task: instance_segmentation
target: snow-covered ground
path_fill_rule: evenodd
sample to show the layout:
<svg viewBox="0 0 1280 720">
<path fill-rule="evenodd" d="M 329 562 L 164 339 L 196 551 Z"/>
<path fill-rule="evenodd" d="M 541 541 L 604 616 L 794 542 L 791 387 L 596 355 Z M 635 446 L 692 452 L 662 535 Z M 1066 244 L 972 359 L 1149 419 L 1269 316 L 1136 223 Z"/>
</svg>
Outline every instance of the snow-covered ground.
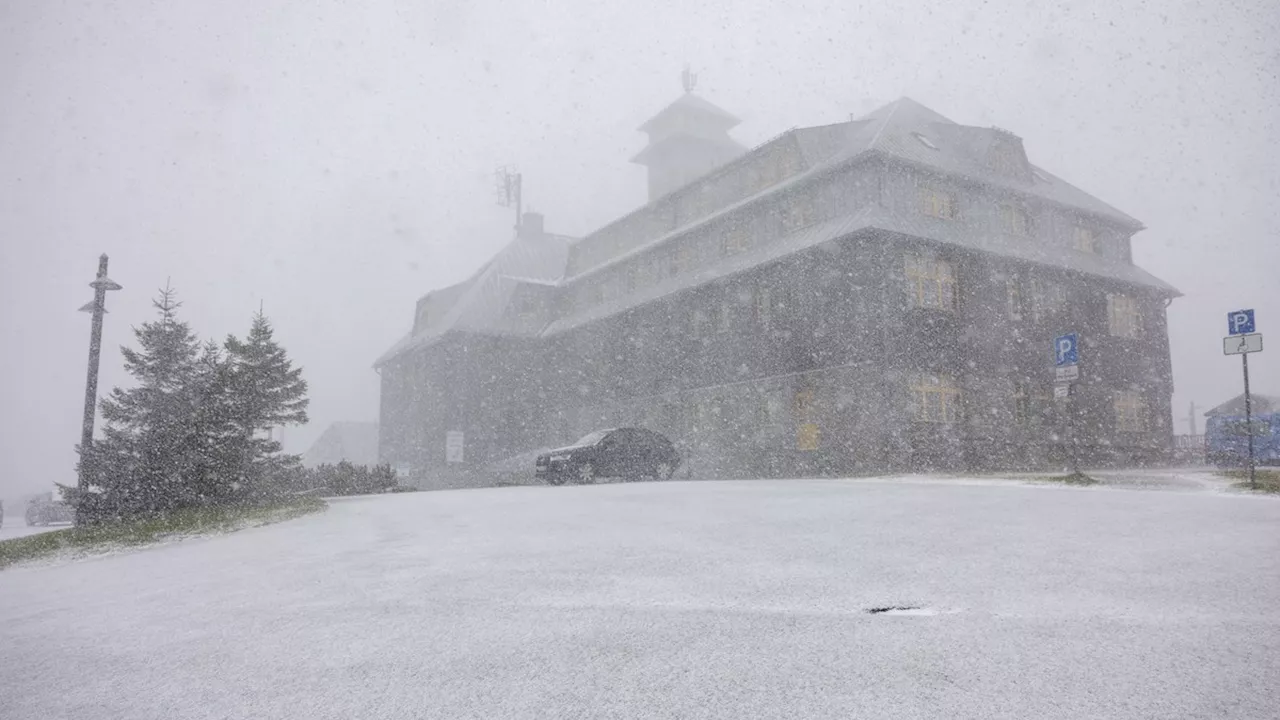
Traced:
<svg viewBox="0 0 1280 720">
<path fill-rule="evenodd" d="M 25 520 L 22 514 L 6 511 L 3 526 L 0 526 L 0 540 L 5 540 L 71 527 L 67 524 L 57 524 L 46 526 L 29 526 L 25 524 Z"/>
<path fill-rule="evenodd" d="M 105 558 L 0 572 L 0 705 L 11 718 L 752 718 L 1271 718 L 1280 711 L 1280 500 L 1219 492 L 1170 492 L 1040 486 L 979 480 L 948 482 L 837 480 L 649 483 L 450 491 L 337 500 L 327 512 L 291 522 Z M 866 610 L 915 605 L 917 610 L 868 614 Z"/>
</svg>

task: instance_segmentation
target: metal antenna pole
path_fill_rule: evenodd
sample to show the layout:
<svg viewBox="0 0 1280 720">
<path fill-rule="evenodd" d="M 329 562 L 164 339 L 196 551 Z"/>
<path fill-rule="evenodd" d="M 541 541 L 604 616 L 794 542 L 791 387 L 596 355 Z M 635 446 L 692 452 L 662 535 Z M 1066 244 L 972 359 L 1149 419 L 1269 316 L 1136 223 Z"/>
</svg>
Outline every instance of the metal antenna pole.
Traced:
<svg viewBox="0 0 1280 720">
<path fill-rule="evenodd" d="M 516 219 L 515 228 L 518 236 L 522 228 L 522 173 L 517 173 L 514 177 L 514 199 L 516 211 Z"/>
<path fill-rule="evenodd" d="M 93 441 L 94 423 L 96 414 L 97 386 L 99 370 L 103 319 L 105 312 L 105 299 L 107 291 L 123 289 L 120 285 L 110 280 L 107 274 L 108 257 L 105 253 L 99 257 L 99 266 L 96 279 L 89 285 L 95 289 L 94 301 L 79 310 L 92 313 L 92 319 L 80 449 L 81 459 L 78 486 L 82 492 L 87 489 L 89 475 L 86 460 Z"/>
<path fill-rule="evenodd" d="M 522 174 L 508 166 L 499 168 L 495 172 L 498 204 L 504 207 L 510 207 L 514 205 L 516 218 L 515 229 L 518 237 L 522 228 L 523 213 L 522 192 Z"/>
</svg>

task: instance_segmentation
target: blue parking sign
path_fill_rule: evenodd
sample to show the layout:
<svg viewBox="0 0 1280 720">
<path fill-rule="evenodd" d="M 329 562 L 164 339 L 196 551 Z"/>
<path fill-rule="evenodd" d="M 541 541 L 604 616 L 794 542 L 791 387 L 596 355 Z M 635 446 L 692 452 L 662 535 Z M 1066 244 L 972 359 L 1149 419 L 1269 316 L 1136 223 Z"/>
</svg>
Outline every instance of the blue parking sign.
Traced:
<svg viewBox="0 0 1280 720">
<path fill-rule="evenodd" d="M 1253 309 L 1235 311 L 1228 313 L 1228 335 L 1251 334 L 1255 332 L 1255 322 Z"/>
<path fill-rule="evenodd" d="M 1076 333 L 1070 333 L 1056 337 L 1053 342 L 1053 350 L 1055 361 L 1055 366 L 1060 367 L 1074 365 L 1078 364 L 1078 346 Z"/>
</svg>

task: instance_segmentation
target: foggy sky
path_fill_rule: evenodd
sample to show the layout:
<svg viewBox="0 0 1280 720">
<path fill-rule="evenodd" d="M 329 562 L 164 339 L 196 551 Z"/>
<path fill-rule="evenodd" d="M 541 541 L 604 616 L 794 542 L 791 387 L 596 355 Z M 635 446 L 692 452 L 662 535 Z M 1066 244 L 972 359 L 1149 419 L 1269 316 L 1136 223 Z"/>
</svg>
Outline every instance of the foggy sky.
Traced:
<svg viewBox="0 0 1280 720">
<path fill-rule="evenodd" d="M 1280 3 L 1152 2 L 1117 11 L 1110 2 L 1073 2 L 1051 10 L 1000 2 L 800 3 L 708 2 L 693 10 L 673 2 L 600 3 L 416 2 L 36 2 L 0 1 L 0 497 L 73 482 L 90 318 L 75 310 L 90 299 L 97 254 L 110 253 L 112 278 L 126 287 L 108 298 L 100 392 L 126 381 L 117 347 L 132 342 L 130 327 L 152 318 L 150 300 L 169 278 L 185 303 L 181 313 L 204 338 L 244 332 L 260 302 L 311 385 L 311 425 L 285 434 L 288 448 L 300 452 L 333 420 L 376 420 L 379 384 L 371 362 L 409 329 L 417 296 L 466 276 L 511 237 L 512 212 L 493 204 L 492 170 L 510 163 L 524 172 L 527 201 L 556 233 L 583 234 L 644 202 L 644 170 L 626 162 L 644 143 L 635 127 L 680 94 L 679 72 L 687 62 L 700 74 L 699 94 L 745 119 L 734 136 L 751 146 L 790 127 L 838 122 L 907 95 L 961 124 L 1005 127 L 1022 136 L 1031 160 L 1146 223 L 1134 241 L 1135 260 L 1186 293 L 1169 307 L 1175 383 L 1175 430 L 1186 433 L 1186 405 L 1193 400 L 1204 410 L 1241 392 L 1239 360 L 1220 355 L 1226 311 L 1253 306 L 1273 349 L 1253 357 L 1255 391 L 1280 393 L 1280 169 Z"/>
</svg>

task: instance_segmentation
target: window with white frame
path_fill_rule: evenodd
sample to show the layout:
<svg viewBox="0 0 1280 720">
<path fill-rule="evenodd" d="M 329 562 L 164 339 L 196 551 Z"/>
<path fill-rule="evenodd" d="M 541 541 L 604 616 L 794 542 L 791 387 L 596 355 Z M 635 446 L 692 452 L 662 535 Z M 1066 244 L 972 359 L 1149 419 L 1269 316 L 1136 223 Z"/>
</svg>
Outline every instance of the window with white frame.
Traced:
<svg viewBox="0 0 1280 720">
<path fill-rule="evenodd" d="M 1135 338 L 1139 336 L 1141 321 L 1137 298 L 1121 294 L 1109 294 L 1108 299 L 1109 331 L 1112 336 L 1120 337 Z"/>
<path fill-rule="evenodd" d="M 1093 254 L 1100 254 L 1100 244 L 1098 236 L 1096 232 L 1090 228 L 1078 225 L 1073 228 L 1073 247 L 1077 250 Z"/>
<path fill-rule="evenodd" d="M 753 298 L 753 311 L 756 324 L 762 329 L 767 330 L 772 328 L 773 322 L 773 300 L 771 292 L 769 288 L 762 287 L 756 289 Z"/>
<path fill-rule="evenodd" d="M 1017 275 L 1013 275 L 1006 278 L 1005 284 L 1007 312 L 1010 318 L 1015 320 L 1019 320 L 1023 317 L 1024 300 L 1022 292 L 1022 284 L 1020 279 Z"/>
<path fill-rule="evenodd" d="M 1146 411 L 1145 402 L 1141 394 L 1135 390 L 1124 390 L 1116 393 L 1113 400 L 1113 406 L 1115 415 L 1116 429 L 1121 432 L 1141 432 L 1146 430 Z"/>
<path fill-rule="evenodd" d="M 1066 295 L 1065 288 L 1060 283 L 1033 278 L 1030 281 L 1030 311 L 1032 319 L 1038 322 L 1062 312 L 1066 305 Z"/>
<path fill-rule="evenodd" d="M 953 269 L 950 263 L 932 256 L 921 254 L 906 254 L 905 259 L 905 270 L 911 302 L 913 307 L 953 310 L 956 304 L 956 283 Z"/>
<path fill-rule="evenodd" d="M 1006 203 L 1000 206 L 1000 216 L 1002 229 L 1009 234 L 1025 237 L 1031 235 L 1031 223 L 1029 214 L 1020 206 Z"/>
<path fill-rule="evenodd" d="M 943 219 L 954 219 L 959 214 L 954 195 L 950 193 L 929 185 L 921 185 L 918 189 L 919 208 L 921 213 L 928 216 Z"/>
<path fill-rule="evenodd" d="M 913 400 L 914 419 L 919 422 L 947 424 L 958 422 L 961 416 L 961 390 L 956 386 L 954 378 L 946 375 L 921 375 L 914 378 L 910 389 Z"/>
</svg>

